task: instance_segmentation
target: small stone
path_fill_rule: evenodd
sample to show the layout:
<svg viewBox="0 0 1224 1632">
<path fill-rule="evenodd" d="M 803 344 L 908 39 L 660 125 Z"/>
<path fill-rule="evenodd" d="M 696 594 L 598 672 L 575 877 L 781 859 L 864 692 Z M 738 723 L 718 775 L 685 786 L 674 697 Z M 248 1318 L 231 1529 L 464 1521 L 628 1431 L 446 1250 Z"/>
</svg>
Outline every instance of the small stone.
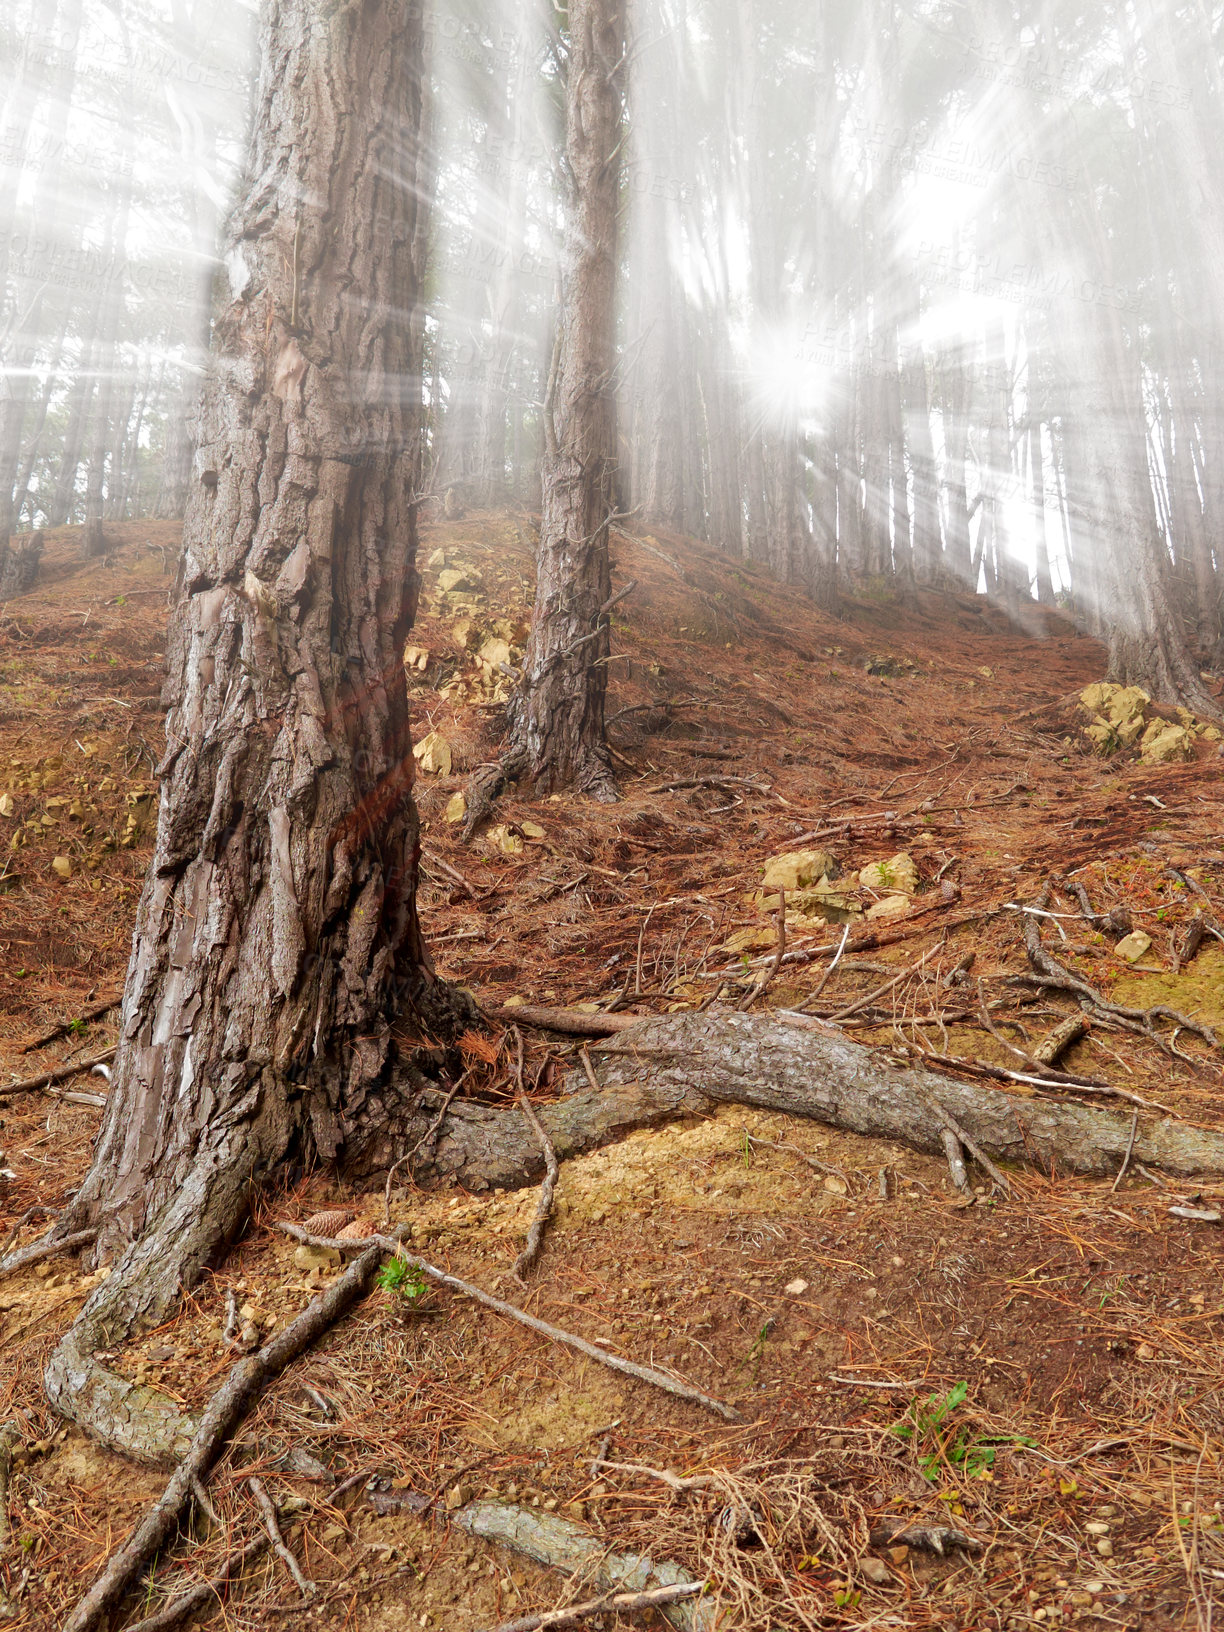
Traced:
<svg viewBox="0 0 1224 1632">
<path fill-rule="evenodd" d="M 51 866 L 53 871 L 60 879 L 67 880 L 72 876 L 72 864 L 70 858 L 63 856 L 55 856 L 52 861 Z"/>
<path fill-rule="evenodd" d="M 1106 1558 L 1112 1557 L 1114 1550 L 1112 1541 L 1106 1537 L 1096 1542 L 1096 1550 L 1099 1555 Z"/>
<path fill-rule="evenodd" d="M 867 1554 L 860 1560 L 859 1567 L 861 1574 L 874 1585 L 888 1585 L 892 1579 L 891 1573 L 884 1561 Z"/>
<path fill-rule="evenodd" d="M 905 1563 L 909 1555 L 909 1548 L 903 1544 L 888 1548 L 889 1557 L 895 1566 L 899 1566 Z"/>
<path fill-rule="evenodd" d="M 293 1256 L 294 1263 L 297 1268 L 306 1272 L 319 1271 L 328 1268 L 338 1267 L 341 1261 L 341 1255 L 337 1249 L 329 1247 L 318 1247 L 302 1244 L 295 1248 Z"/>
<path fill-rule="evenodd" d="M 796 1278 L 787 1284 L 784 1289 L 785 1294 L 791 1296 L 799 1296 L 808 1289 L 809 1283 L 801 1278 Z"/>
<path fill-rule="evenodd" d="M 580 1522 L 584 1522 L 586 1518 L 586 1504 L 579 1499 L 566 1504 L 565 1513 L 570 1519 Z"/>
<path fill-rule="evenodd" d="M 1106 1584 L 1100 1580 L 1091 1580 L 1084 1583 L 1084 1591 L 1091 1595 L 1098 1595 L 1104 1592 Z"/>
<path fill-rule="evenodd" d="M 1100 1520 L 1086 1522 L 1084 1527 L 1087 1534 L 1096 1537 L 1108 1536 L 1110 1529 L 1110 1523 Z"/>
<path fill-rule="evenodd" d="M 1116 954 L 1130 962 L 1136 962 L 1151 948 L 1153 938 L 1140 930 L 1135 930 L 1119 941 L 1115 948 Z"/>
</svg>

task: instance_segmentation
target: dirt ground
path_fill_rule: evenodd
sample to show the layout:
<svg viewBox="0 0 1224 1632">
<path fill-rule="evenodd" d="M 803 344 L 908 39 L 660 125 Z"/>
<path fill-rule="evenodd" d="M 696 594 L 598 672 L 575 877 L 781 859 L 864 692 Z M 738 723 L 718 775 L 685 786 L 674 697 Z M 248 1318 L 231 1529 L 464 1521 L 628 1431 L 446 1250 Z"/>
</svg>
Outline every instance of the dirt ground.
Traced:
<svg viewBox="0 0 1224 1632">
<path fill-rule="evenodd" d="M 665 1368 L 740 1412 L 735 1425 L 579 1357 L 447 1293 L 377 1293 L 271 1389 L 209 1485 L 218 1523 L 200 1515 L 115 1624 L 129 1626 L 220 1564 L 259 1524 L 245 1481 L 256 1472 L 283 1508 L 286 1537 L 318 1591 L 307 1603 L 271 1554 L 195 1625 L 477 1629 L 583 1596 L 581 1586 L 462 1533 L 451 1515 L 482 1494 L 565 1518 L 612 1551 L 645 1553 L 707 1578 L 724 1627 L 1208 1627 L 1224 1588 L 1222 1227 L 1169 1212 L 1220 1208 L 1224 1180 L 1195 1187 L 1131 1168 L 1118 1185 L 1026 1170 L 968 1203 L 932 1157 L 778 1116 L 725 1107 L 708 1120 L 651 1130 L 562 1166 L 559 1211 L 526 1292 L 508 1277 L 538 1196 L 391 1189 L 390 1213 L 431 1261 L 625 1356 Z M 1053 879 L 1041 926 L 1047 950 L 1117 1004 L 1175 1009 L 1208 1035 L 1161 1017 L 1148 1034 L 1095 1022 L 1060 1065 L 1198 1124 L 1223 1125 L 1224 945 L 1211 936 L 1179 967 L 1195 914 L 1224 921 L 1224 809 L 1219 742 L 1199 738 L 1190 759 L 1157 766 L 1092 753 L 1075 698 L 1104 672 L 1104 652 L 1055 613 L 1031 609 L 1021 630 L 979 598 L 924 596 L 916 610 L 863 590 L 833 620 L 753 568 L 671 535 L 617 536 L 615 586 L 637 585 L 616 608 L 608 710 L 623 802 L 505 798 L 487 834 L 463 846 L 455 801 L 472 769 L 491 756 L 531 602 L 531 517 L 484 513 L 424 530 L 425 603 L 407 654 L 421 756 L 425 928 L 439 971 L 492 1005 L 515 1001 L 654 1012 L 738 1001 L 773 965 L 777 914 L 761 880 L 770 857 L 816 846 L 833 854 L 831 918 L 852 918 L 849 946 L 811 1006 L 863 1043 L 1010 1070 L 1075 1004 L 1032 983 L 1020 922 Z M 136 899 L 149 855 L 162 731 L 159 690 L 176 527 L 117 525 L 110 557 L 86 564 L 70 529 L 49 536 L 41 585 L 0 609 L 0 1096 L 6 1084 L 105 1052 L 117 1014 L 81 1018 L 121 992 Z M 22 1631 L 57 1626 L 164 1480 L 95 1448 L 48 1412 L 40 1368 L 94 1279 L 62 1257 L 0 1281 L 0 1416 L 20 1433 L 8 1494 L 11 1544 L 0 1552 L 0 1620 Z M 236 1357 L 224 1337 L 228 1293 L 263 1337 L 304 1308 L 330 1272 L 304 1269 L 275 1225 L 335 1205 L 380 1223 L 385 1200 L 318 1173 L 283 1195 L 261 1197 L 247 1234 L 175 1318 L 112 1363 L 194 1406 L 206 1401 Z M 55 1089 L 0 1097 L 0 1229 L 28 1243 L 71 1194 L 86 1166 L 106 1081 L 86 1073 Z M 787 1009 L 812 1000 L 844 930 L 807 912 L 788 921 L 787 952 L 761 1003 Z M 469 1092 L 490 1102 L 512 1098 L 512 1033 L 493 1024 L 468 1039 Z M 526 1029 L 528 1078 L 546 1098 L 581 1055 L 572 1042 Z M 890 1522 L 953 1526 L 976 1543 L 945 1555 L 869 1540 Z M 1068 874 L 1102 915 L 1121 908 L 1151 943 L 1132 960 L 1084 916 Z M 330 1508 L 326 1491 L 356 1473 L 370 1479 Z M 915 867 L 908 900 L 896 902 L 900 854 Z M 707 1480 L 675 1491 L 657 1472 Z"/>
</svg>

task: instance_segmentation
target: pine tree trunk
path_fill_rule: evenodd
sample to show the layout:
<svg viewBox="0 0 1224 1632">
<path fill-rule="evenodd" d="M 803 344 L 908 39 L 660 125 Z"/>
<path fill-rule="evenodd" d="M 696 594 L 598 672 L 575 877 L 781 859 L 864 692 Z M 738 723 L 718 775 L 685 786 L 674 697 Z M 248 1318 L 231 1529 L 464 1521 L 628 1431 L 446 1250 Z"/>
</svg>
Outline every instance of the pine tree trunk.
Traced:
<svg viewBox="0 0 1224 1632">
<path fill-rule="evenodd" d="M 615 298 L 622 100 L 618 77 L 622 69 L 624 22 L 621 0 L 572 0 L 569 11 L 566 151 L 570 189 L 561 310 L 545 414 L 546 445 L 542 463 L 542 514 L 535 602 L 521 685 L 510 712 L 510 756 L 543 791 L 572 787 L 605 801 L 617 797 L 604 737 L 604 712 L 609 644 L 606 605 L 611 596 L 607 529 L 614 509 L 615 437 L 614 392 Z"/>
<path fill-rule="evenodd" d="M 217 326 L 214 367 L 205 390 L 167 658 L 169 710 L 155 853 L 138 912 L 111 1091 L 91 1170 L 60 1228 L 100 1223 L 102 1254 L 124 1254 L 49 1364 L 46 1381 L 54 1405 L 104 1439 L 150 1461 L 171 1458 L 182 1421 L 168 1403 L 153 1407 L 91 1358 L 94 1350 L 159 1321 L 226 1244 L 245 1216 L 252 1186 L 289 1156 L 362 1166 L 385 1164 L 414 1074 L 401 1052 L 422 1018 L 439 1033 L 454 1001 L 433 979 L 415 911 L 419 843 L 402 649 L 416 603 L 414 482 L 418 458 L 418 325 L 405 319 L 419 295 L 420 12 L 377 0 L 346 0 L 323 16 L 300 0 L 273 0 L 266 17 L 249 187 L 230 228 L 234 293 Z"/>
</svg>

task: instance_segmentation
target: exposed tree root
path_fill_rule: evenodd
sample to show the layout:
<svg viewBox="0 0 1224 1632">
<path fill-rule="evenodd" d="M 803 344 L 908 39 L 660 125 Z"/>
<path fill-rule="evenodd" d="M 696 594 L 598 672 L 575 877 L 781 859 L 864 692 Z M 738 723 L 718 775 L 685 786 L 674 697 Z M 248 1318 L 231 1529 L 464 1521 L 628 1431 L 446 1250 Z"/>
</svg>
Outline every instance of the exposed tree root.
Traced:
<svg viewBox="0 0 1224 1632">
<path fill-rule="evenodd" d="M 1084 1010 L 1148 1037 L 1165 1053 L 1185 1061 L 1198 1071 L 1204 1070 L 1199 1063 L 1175 1052 L 1169 1042 L 1155 1030 L 1154 1021 L 1158 1018 L 1168 1019 L 1178 1027 L 1194 1034 L 1219 1052 L 1224 1046 L 1211 1028 L 1165 1005 L 1142 1009 L 1113 1004 L 1095 988 L 1077 976 L 1051 955 L 1042 942 L 1038 918 L 1031 912 L 1022 915 L 1024 941 L 1030 963 L 1048 986 L 1075 994 Z M 1048 885 L 1037 902 L 1038 911 L 1044 909 L 1051 897 Z"/>
<path fill-rule="evenodd" d="M 57 1236 L 53 1233 L 0 1259 L 0 1277 L 9 1274 L 49 1257 L 72 1252 L 92 1243 L 99 1233 L 96 1226 L 64 1236 Z"/>
<path fill-rule="evenodd" d="M 235 1364 L 221 1388 L 215 1393 L 198 1425 L 179 1414 L 177 1439 L 187 1438 L 181 1457 L 161 1497 L 120 1548 L 65 1624 L 64 1632 L 91 1632 L 120 1602 L 142 1570 L 173 1533 L 196 1482 L 204 1479 L 220 1455 L 226 1442 L 267 1384 L 368 1292 L 384 1252 L 380 1245 L 364 1250 L 359 1258 L 297 1318 L 259 1351 Z M 92 1393 L 80 1411 L 69 1412 L 90 1432 L 132 1455 L 121 1432 L 107 1432 L 105 1423 L 91 1418 L 89 1412 L 100 1396 Z M 152 1442 L 147 1430 L 135 1435 L 138 1453 Z M 169 1427 L 161 1420 L 154 1426 Z"/>
<path fill-rule="evenodd" d="M 884 1053 L 854 1044 L 801 1017 L 686 1015 L 640 1021 L 610 1043 L 591 1045 L 603 1091 L 596 1095 L 577 1071 L 567 1081 L 577 1091 L 538 1112 L 560 1160 L 614 1142 L 634 1129 L 707 1113 L 715 1103 L 739 1103 L 807 1118 L 856 1133 L 898 1141 L 928 1153 L 941 1154 L 943 1124 L 931 1106 L 937 1104 L 989 1160 L 1113 1177 L 1127 1149 L 1131 1119 L 1092 1106 L 1013 1094 L 922 1070 L 898 1069 Z M 539 1143 L 517 1110 L 457 1103 L 444 1121 L 434 1154 L 417 1170 L 417 1179 L 457 1179 L 469 1189 L 518 1188 L 537 1181 L 544 1167 Z M 1167 1119 L 1152 1120 L 1136 1134 L 1133 1160 L 1177 1174 L 1224 1172 L 1224 1134 Z M 1042 1084 L 1045 1095 L 1057 1091 L 1057 1084 Z"/>
</svg>

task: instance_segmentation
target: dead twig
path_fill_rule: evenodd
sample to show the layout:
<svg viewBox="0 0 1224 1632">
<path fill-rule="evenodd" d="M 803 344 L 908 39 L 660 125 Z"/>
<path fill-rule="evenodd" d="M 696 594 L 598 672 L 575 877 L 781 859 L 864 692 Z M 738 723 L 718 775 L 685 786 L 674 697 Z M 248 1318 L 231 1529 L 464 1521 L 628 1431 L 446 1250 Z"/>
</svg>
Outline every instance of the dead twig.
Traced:
<svg viewBox="0 0 1224 1632">
<path fill-rule="evenodd" d="M 601 1349 L 575 1334 L 554 1326 L 448 1273 L 419 1257 L 405 1253 L 401 1241 L 393 1236 L 377 1235 L 360 1244 L 337 1238 L 314 1237 L 292 1223 L 280 1222 L 277 1227 L 295 1239 L 310 1245 L 332 1247 L 342 1251 L 352 1251 L 354 1247 L 371 1245 L 383 1253 L 395 1254 L 428 1278 L 468 1297 L 482 1305 L 525 1326 L 552 1341 L 566 1346 L 603 1365 L 648 1383 L 675 1396 L 701 1405 L 729 1421 L 743 1421 L 739 1412 L 666 1374 Z"/>
<path fill-rule="evenodd" d="M 572 1035 L 598 1037 L 608 1036 L 641 1022 L 643 1015 L 595 1014 L 580 1011 L 529 1005 L 511 1005 L 488 1008 L 484 1012 L 491 1018 L 499 1021 L 527 1025 L 535 1029 L 550 1030 Z"/>
<path fill-rule="evenodd" d="M 381 1246 L 358 1243 L 362 1255 L 299 1316 L 256 1353 L 238 1360 L 209 1402 L 190 1447 L 159 1497 L 66 1620 L 63 1632 L 90 1632 L 113 1612 L 145 1566 L 174 1533 L 182 1510 L 192 1492 L 192 1480 L 204 1480 L 238 1423 L 242 1421 L 266 1386 L 368 1293 L 384 1252 Z"/>
<path fill-rule="evenodd" d="M 262 1533 L 228 1558 L 217 1573 L 174 1598 L 153 1614 L 126 1627 L 124 1632 L 168 1632 L 220 1598 L 222 1591 L 252 1563 L 266 1552 L 271 1544 L 267 1536 Z"/>
<path fill-rule="evenodd" d="M 304 1575 L 295 1557 L 284 1541 L 280 1530 L 275 1506 L 259 1478 L 251 1477 L 247 1483 L 261 1510 L 265 1527 L 273 1549 L 285 1565 L 304 1600 L 312 1599 L 318 1592 L 317 1585 Z"/>
<path fill-rule="evenodd" d="M 707 1583 L 700 1581 L 666 1586 L 638 1593 L 613 1593 L 566 1608 L 502 1623 L 492 1632 L 535 1632 L 539 1629 L 570 1627 L 595 1616 L 607 1613 L 628 1613 L 667 1606 L 696 1595 L 704 1590 Z"/>
<path fill-rule="evenodd" d="M 786 921 L 785 916 L 786 894 L 784 889 L 780 888 L 777 915 L 777 944 L 773 960 L 766 973 L 744 997 L 738 1006 L 740 1012 L 745 1012 L 762 997 L 780 969 L 786 948 Z"/>
<path fill-rule="evenodd" d="M 875 1000 L 891 991 L 921 969 L 938 948 L 930 948 L 917 960 L 908 966 L 892 979 L 848 1006 L 824 1018 L 831 1024 L 850 1016 L 872 1004 Z"/>
<path fill-rule="evenodd" d="M 428 865 L 437 868 L 466 892 L 473 901 L 480 901 L 482 897 L 462 874 L 448 862 L 434 851 L 427 849 L 422 849 L 422 858 Z"/>
<path fill-rule="evenodd" d="M 850 932 L 850 923 L 844 926 L 842 937 L 834 957 L 822 976 L 815 989 L 805 1001 L 803 1008 L 817 1001 L 840 963 L 848 941 Z"/>
<path fill-rule="evenodd" d="M 556 1187 L 559 1175 L 559 1166 L 552 1142 L 527 1098 L 523 1086 L 523 1034 L 515 1028 L 517 1044 L 516 1076 L 518 1085 L 517 1102 L 523 1114 L 539 1140 L 545 1160 L 546 1172 L 542 1184 L 535 1214 L 523 1249 L 516 1259 L 511 1274 L 522 1283 L 527 1271 L 534 1267 L 542 1249 L 545 1229 L 552 1215 Z"/>
<path fill-rule="evenodd" d="M 1129 1140 L 1120 1169 L 1111 1186 L 1111 1192 L 1117 1191 L 1126 1173 L 1133 1152 L 1138 1125 L 1139 1117 L 1138 1109 L 1133 1114 Z"/>
<path fill-rule="evenodd" d="M 50 1236 L 19 1250 L 0 1260 L 0 1276 L 9 1274 L 48 1257 L 71 1252 L 94 1241 L 99 1232 L 95 1226 L 57 1239 Z"/>
<path fill-rule="evenodd" d="M 963 1193 L 972 1196 L 973 1191 L 969 1181 L 960 1140 L 950 1128 L 944 1127 L 941 1131 L 941 1141 L 943 1145 L 950 1173 L 954 1186 Z"/>
<path fill-rule="evenodd" d="M 112 1061 L 117 1051 L 114 1046 L 93 1057 L 73 1064 L 63 1066 L 42 1074 L 10 1084 L 0 1086 L 0 1098 L 6 1098 L 29 1092 L 51 1090 L 54 1085 L 78 1075 L 90 1072 L 94 1067 Z M 52 1097 L 62 1097 L 53 1093 Z"/>
<path fill-rule="evenodd" d="M 100 1018 L 120 1005 L 123 995 L 118 994 L 83 1011 L 77 1016 L 61 1022 L 36 1038 L 23 1045 L 17 1052 L 24 1054 L 36 1051 L 59 1038 L 79 1025 Z"/>
<path fill-rule="evenodd" d="M 1004 1193 L 1010 1195 L 1011 1189 L 1008 1179 L 1002 1172 L 937 1100 L 928 1096 L 927 1102 L 943 1127 L 945 1134 L 951 1134 L 959 1146 L 963 1146 Z M 944 1138 L 945 1150 L 948 1150 L 948 1142 Z"/>
</svg>

